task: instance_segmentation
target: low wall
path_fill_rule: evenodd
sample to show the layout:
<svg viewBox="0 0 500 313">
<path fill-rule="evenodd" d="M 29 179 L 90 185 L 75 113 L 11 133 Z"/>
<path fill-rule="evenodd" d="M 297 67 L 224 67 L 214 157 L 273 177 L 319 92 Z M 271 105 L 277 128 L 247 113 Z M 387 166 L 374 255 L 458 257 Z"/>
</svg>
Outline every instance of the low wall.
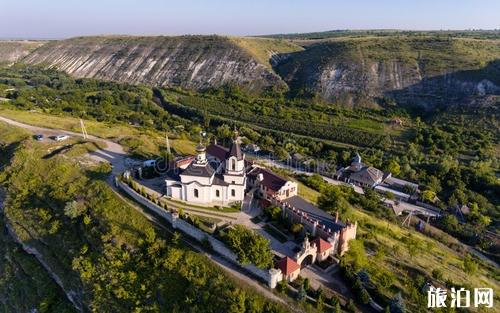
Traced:
<svg viewBox="0 0 500 313">
<path fill-rule="evenodd" d="M 176 217 L 175 215 L 143 197 L 130 187 L 118 179 L 116 179 L 116 185 L 120 188 L 135 200 L 167 220 L 172 226 L 174 228 L 179 230 L 200 242 L 207 240 L 209 241 L 213 250 L 227 259 L 239 265 L 240 267 L 261 279 L 265 282 L 269 284 L 271 276 L 268 270 L 261 269 L 252 264 L 243 265 L 238 262 L 237 257 L 224 243 L 196 227 L 181 219 Z"/>
<path fill-rule="evenodd" d="M 169 212 L 164 210 L 164 209 L 145 198 L 140 195 L 134 190 L 126 184 L 121 181 L 117 179 L 116 181 L 116 185 L 122 189 L 124 191 L 136 201 L 152 210 L 153 211 L 157 214 L 164 218 L 170 223 L 172 223 L 172 214 Z"/>
<path fill-rule="evenodd" d="M 441 209 L 430 204 L 419 201 L 416 201 L 416 205 L 419 206 L 423 207 L 427 209 L 436 211 L 436 213 L 440 213 L 441 211 Z"/>
<path fill-rule="evenodd" d="M 370 297 L 369 304 L 372 308 L 378 312 L 380 312 L 384 311 L 384 308 L 382 307 L 378 304 Z"/>
</svg>

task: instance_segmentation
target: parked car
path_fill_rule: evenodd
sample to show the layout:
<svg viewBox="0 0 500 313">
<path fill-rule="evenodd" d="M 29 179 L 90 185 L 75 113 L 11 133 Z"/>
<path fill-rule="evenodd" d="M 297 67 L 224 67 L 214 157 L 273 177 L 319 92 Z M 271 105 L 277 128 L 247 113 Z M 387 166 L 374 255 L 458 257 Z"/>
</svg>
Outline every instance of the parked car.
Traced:
<svg viewBox="0 0 500 313">
<path fill-rule="evenodd" d="M 55 142 L 56 141 L 61 141 L 66 140 L 70 137 L 66 135 L 58 135 L 54 137 Z"/>
<path fill-rule="evenodd" d="M 154 167 L 156 164 L 156 160 L 150 159 L 152 160 L 147 160 L 143 162 L 143 167 Z"/>
<path fill-rule="evenodd" d="M 33 136 L 34 139 L 38 141 L 42 141 L 44 137 L 42 134 L 37 134 Z"/>
</svg>

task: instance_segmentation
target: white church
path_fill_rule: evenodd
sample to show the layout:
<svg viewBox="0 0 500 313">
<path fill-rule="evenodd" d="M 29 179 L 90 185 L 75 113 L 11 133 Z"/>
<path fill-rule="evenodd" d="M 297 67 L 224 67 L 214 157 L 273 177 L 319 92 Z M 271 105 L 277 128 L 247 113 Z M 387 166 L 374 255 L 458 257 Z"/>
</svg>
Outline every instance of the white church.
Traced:
<svg viewBox="0 0 500 313">
<path fill-rule="evenodd" d="M 178 200 L 205 205 L 220 205 L 224 206 L 243 201 L 245 194 L 245 190 L 247 183 L 245 157 L 241 150 L 238 140 L 238 136 L 236 132 L 229 150 L 219 145 L 210 145 L 207 153 L 207 148 L 200 142 L 196 149 L 197 153 L 196 158 L 183 169 L 178 167 L 179 173 L 167 175 L 166 181 L 166 195 L 174 200 Z"/>
</svg>

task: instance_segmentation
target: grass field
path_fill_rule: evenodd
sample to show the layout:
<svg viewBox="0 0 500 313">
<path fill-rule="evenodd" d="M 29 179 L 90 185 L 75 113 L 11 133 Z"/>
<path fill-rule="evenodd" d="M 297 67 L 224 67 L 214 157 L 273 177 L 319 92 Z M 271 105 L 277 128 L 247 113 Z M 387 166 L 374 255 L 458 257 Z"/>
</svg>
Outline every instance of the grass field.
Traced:
<svg viewBox="0 0 500 313">
<path fill-rule="evenodd" d="M 85 126 L 89 134 L 103 138 L 116 140 L 127 148 L 128 152 L 136 156 L 145 158 L 159 155 L 161 149 L 166 149 L 165 135 L 155 131 L 143 129 L 121 124 L 111 124 L 93 121 L 85 120 Z M 69 116 L 58 116 L 37 112 L 33 112 L 18 110 L 14 110 L 6 106 L 0 105 L 0 115 L 24 123 L 41 127 L 67 130 L 77 132 L 81 131 L 80 124 L 80 120 Z M 172 148 L 178 153 L 184 155 L 195 154 L 195 144 L 189 140 L 181 138 L 177 139 L 172 136 L 170 143 Z"/>
<path fill-rule="evenodd" d="M 368 257 L 365 267 L 370 275 L 371 280 L 377 284 L 383 294 L 391 298 L 400 290 L 403 291 L 403 297 L 407 298 L 414 290 L 410 282 L 415 281 L 417 276 L 421 276 L 427 281 L 431 281 L 435 284 L 444 285 L 448 282 L 452 282 L 456 286 L 462 286 L 469 289 L 476 287 L 489 287 L 494 289 L 496 295 L 500 290 L 498 283 L 498 271 L 480 260 L 476 260 L 480 267 L 475 273 L 465 273 L 464 268 L 464 254 L 453 250 L 439 241 L 428 237 L 412 229 L 407 229 L 395 224 L 378 219 L 363 211 L 356 209 L 353 213 L 353 219 L 358 221 L 358 238 L 362 238 Z M 433 270 L 441 272 L 443 278 L 433 278 Z"/>
<path fill-rule="evenodd" d="M 248 52 L 258 61 L 269 68 L 271 68 L 270 59 L 272 54 L 277 53 L 290 53 L 303 50 L 302 47 L 289 41 L 273 39 L 263 38 L 237 37 L 230 37 L 230 39 L 239 46 Z"/>
</svg>

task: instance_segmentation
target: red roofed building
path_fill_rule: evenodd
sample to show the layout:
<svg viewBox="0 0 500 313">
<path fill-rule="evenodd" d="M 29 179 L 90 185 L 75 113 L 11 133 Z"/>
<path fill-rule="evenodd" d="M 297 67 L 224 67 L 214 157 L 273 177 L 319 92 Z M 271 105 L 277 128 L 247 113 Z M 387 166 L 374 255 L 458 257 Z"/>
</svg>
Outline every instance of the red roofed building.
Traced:
<svg viewBox="0 0 500 313">
<path fill-rule="evenodd" d="M 290 258 L 291 257 L 286 256 L 275 263 L 275 268 L 280 269 L 283 275 L 283 278 L 291 282 L 297 278 L 300 272 L 300 266 L 297 262 Z"/>
<path fill-rule="evenodd" d="M 175 160 L 174 163 L 174 168 L 178 168 L 185 169 L 194 161 L 195 157 L 193 156 L 187 156 L 189 157 L 180 158 Z"/>
<path fill-rule="evenodd" d="M 317 257 L 316 259 L 321 262 L 322 261 L 326 260 L 332 253 L 333 255 L 333 247 L 331 244 L 320 237 L 317 238 L 311 241 L 311 244 L 315 245 L 317 249 Z"/>
<path fill-rule="evenodd" d="M 279 200 L 283 200 L 297 195 L 298 188 L 296 183 L 290 180 L 283 178 L 271 171 L 267 169 L 256 166 L 254 166 L 247 174 L 249 184 L 256 187 L 259 187 L 259 191 L 261 195 L 265 198 L 269 200 L 274 197 Z"/>
</svg>

